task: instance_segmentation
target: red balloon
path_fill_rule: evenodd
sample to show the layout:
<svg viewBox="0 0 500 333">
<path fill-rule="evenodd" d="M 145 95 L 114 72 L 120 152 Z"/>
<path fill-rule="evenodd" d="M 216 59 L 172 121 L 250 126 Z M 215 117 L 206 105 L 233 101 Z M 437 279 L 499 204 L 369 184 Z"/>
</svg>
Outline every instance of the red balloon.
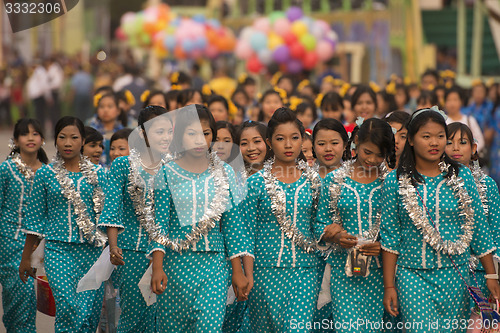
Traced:
<svg viewBox="0 0 500 333">
<path fill-rule="evenodd" d="M 306 51 L 304 47 L 301 43 L 297 42 L 290 46 L 290 53 L 292 57 L 293 58 L 297 59 L 301 59 L 306 55 Z"/>
<path fill-rule="evenodd" d="M 307 53 L 303 59 L 303 67 L 308 70 L 309 70 L 313 69 L 316 65 L 319 59 L 319 58 L 316 52 L 312 51 L 314 52 L 311 52 Z"/>
<path fill-rule="evenodd" d="M 253 56 L 248 60 L 247 65 L 247 70 L 253 73 L 259 73 L 263 68 L 263 66 L 259 60 L 257 56 Z"/>
<path fill-rule="evenodd" d="M 286 44 L 290 46 L 296 43 L 298 39 L 297 40 L 297 36 L 294 33 L 290 31 L 291 32 L 287 32 L 283 37 L 284 40 Z"/>
<path fill-rule="evenodd" d="M 126 34 L 121 27 L 118 27 L 115 31 L 115 35 L 118 40 L 123 41 L 127 40 L 127 36 Z"/>
</svg>

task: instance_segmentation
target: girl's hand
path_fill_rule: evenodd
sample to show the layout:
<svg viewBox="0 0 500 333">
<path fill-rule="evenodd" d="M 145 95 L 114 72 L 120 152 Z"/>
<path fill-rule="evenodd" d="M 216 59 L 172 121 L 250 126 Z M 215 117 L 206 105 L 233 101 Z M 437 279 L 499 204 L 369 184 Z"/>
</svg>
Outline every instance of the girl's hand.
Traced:
<svg viewBox="0 0 500 333">
<path fill-rule="evenodd" d="M 246 290 L 247 295 L 249 295 L 249 294 L 253 288 L 254 284 L 253 274 L 246 274 L 246 277 L 248 281 L 248 286 Z"/>
<path fill-rule="evenodd" d="M 232 285 L 236 296 L 238 301 L 243 301 L 248 300 L 249 291 L 249 282 L 247 278 L 244 274 L 238 273 L 234 274 L 233 272 L 232 279 Z"/>
<path fill-rule="evenodd" d="M 500 299 L 500 286 L 498 280 L 490 279 L 486 279 L 486 283 L 491 295 L 494 299 Z"/>
<path fill-rule="evenodd" d="M 153 269 L 151 281 L 151 288 L 154 293 L 158 295 L 162 294 L 164 291 L 166 287 L 167 281 L 167 277 L 163 269 L 157 269 L 155 270 L 153 266 Z"/>
<path fill-rule="evenodd" d="M 333 243 L 334 241 L 334 237 L 338 234 L 343 231 L 343 228 L 339 225 L 335 223 L 331 223 L 333 224 L 328 225 L 324 228 L 323 233 L 322 239 L 327 242 Z"/>
<path fill-rule="evenodd" d="M 380 242 L 374 242 L 372 243 L 365 244 L 361 246 L 360 247 L 360 253 L 367 256 L 375 256 L 379 255 L 381 251 L 381 247 Z"/>
<path fill-rule="evenodd" d="M 116 246 L 111 248 L 110 249 L 110 260 L 113 265 L 124 265 L 122 249 Z"/>
<path fill-rule="evenodd" d="M 31 261 L 28 259 L 22 259 L 19 268 L 19 275 L 24 284 L 25 283 L 26 283 L 28 279 L 28 275 L 34 278 L 36 278 L 36 269 L 31 267 Z"/>
<path fill-rule="evenodd" d="M 348 249 L 349 249 L 357 245 L 357 237 L 351 235 L 347 233 L 342 233 L 340 236 L 339 243 L 343 248 Z"/>
<path fill-rule="evenodd" d="M 398 307 L 398 298 L 396 289 L 393 287 L 389 288 L 385 288 L 383 303 L 385 308 L 388 313 L 395 317 L 399 314 Z"/>
</svg>

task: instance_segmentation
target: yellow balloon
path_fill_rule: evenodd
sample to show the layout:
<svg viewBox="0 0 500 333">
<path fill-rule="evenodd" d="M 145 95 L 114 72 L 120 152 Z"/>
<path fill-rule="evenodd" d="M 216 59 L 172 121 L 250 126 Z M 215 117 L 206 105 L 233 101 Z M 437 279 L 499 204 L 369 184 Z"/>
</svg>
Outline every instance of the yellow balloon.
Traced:
<svg viewBox="0 0 500 333">
<path fill-rule="evenodd" d="M 268 48 L 271 50 L 273 50 L 282 45 L 284 42 L 282 37 L 274 33 L 270 33 L 268 37 Z"/>
<path fill-rule="evenodd" d="M 292 25 L 291 29 L 294 34 L 298 37 L 300 37 L 307 33 L 308 27 L 307 29 L 307 25 L 303 22 L 299 21 L 295 21 Z"/>
</svg>

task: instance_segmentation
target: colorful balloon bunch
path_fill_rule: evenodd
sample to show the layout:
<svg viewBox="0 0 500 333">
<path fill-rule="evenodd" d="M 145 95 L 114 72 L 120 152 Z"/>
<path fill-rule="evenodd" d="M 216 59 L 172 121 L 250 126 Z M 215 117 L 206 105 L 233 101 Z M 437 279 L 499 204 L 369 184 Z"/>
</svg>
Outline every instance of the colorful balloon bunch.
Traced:
<svg viewBox="0 0 500 333">
<path fill-rule="evenodd" d="M 131 46 L 135 47 L 152 48 L 158 57 L 165 58 L 170 56 L 180 59 L 197 59 L 203 57 L 213 58 L 222 53 L 233 52 L 237 40 L 231 30 L 223 26 L 215 19 L 208 20 L 202 15 L 197 15 L 192 18 L 183 18 L 173 14 L 165 3 L 137 13 L 126 13 L 122 18 L 121 24 L 116 33 L 118 39 L 128 41 Z"/>
<path fill-rule="evenodd" d="M 285 12 L 274 12 L 268 17 L 262 17 L 255 20 L 252 26 L 246 27 L 240 33 L 235 51 L 237 57 L 246 61 L 248 71 L 255 73 L 265 71 L 266 66 L 274 62 L 280 65 L 281 72 L 297 73 L 304 69 L 313 69 L 319 61 L 328 61 L 334 54 L 338 36 L 325 21 L 317 20 L 305 16 L 301 8 L 297 7 L 291 7 Z"/>
</svg>

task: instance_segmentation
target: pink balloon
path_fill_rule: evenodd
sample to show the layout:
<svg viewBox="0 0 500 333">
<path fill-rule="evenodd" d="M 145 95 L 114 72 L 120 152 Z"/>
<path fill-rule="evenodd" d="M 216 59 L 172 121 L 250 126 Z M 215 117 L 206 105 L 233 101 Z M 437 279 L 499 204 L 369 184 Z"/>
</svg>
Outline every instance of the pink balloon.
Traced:
<svg viewBox="0 0 500 333">
<path fill-rule="evenodd" d="M 205 54 L 210 58 L 215 58 L 218 54 L 218 50 L 216 46 L 212 45 L 208 45 L 205 51 Z"/>
<path fill-rule="evenodd" d="M 281 36 L 285 36 L 290 30 L 291 29 L 291 25 L 287 18 L 280 18 L 276 20 L 274 24 L 274 30 L 277 34 Z"/>
<path fill-rule="evenodd" d="M 253 24 L 253 28 L 260 31 L 267 33 L 269 32 L 271 28 L 271 24 L 268 18 L 264 17 L 263 17 L 255 20 Z"/>
<path fill-rule="evenodd" d="M 316 52 L 318 55 L 320 60 L 323 61 L 327 61 L 332 57 L 334 53 L 334 49 L 332 44 L 328 41 L 324 40 L 318 42 L 316 48 Z"/>
<path fill-rule="evenodd" d="M 121 23 L 122 25 L 129 22 L 133 22 L 135 19 L 136 14 L 132 12 L 126 12 L 121 18 Z"/>
<path fill-rule="evenodd" d="M 241 59 L 248 60 L 253 54 L 252 48 L 250 44 L 246 41 L 244 40 L 240 40 L 237 44 L 236 46 L 235 53 L 237 57 Z"/>
</svg>

